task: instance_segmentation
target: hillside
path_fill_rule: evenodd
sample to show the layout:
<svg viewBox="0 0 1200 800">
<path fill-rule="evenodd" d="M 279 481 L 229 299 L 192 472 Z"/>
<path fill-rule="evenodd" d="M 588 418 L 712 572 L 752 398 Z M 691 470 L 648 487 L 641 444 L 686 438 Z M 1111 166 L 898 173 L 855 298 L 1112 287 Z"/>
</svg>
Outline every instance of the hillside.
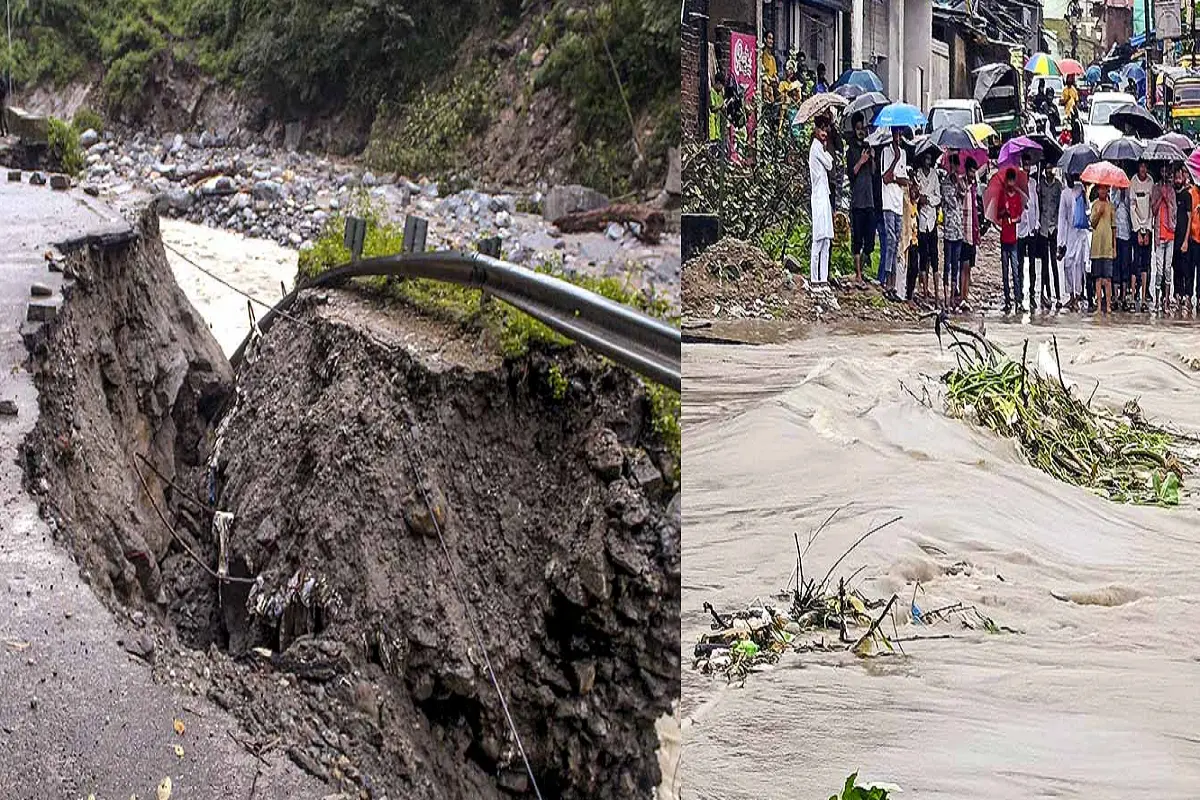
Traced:
<svg viewBox="0 0 1200 800">
<path fill-rule="evenodd" d="M 83 107 L 98 112 L 110 125 L 156 132 L 208 129 L 346 154 L 362 152 L 376 169 L 513 184 L 570 178 L 594 185 L 614 195 L 661 184 L 666 168 L 666 149 L 679 141 L 678 100 L 675 78 L 679 55 L 677 5 L 667 0 L 475 0 L 410 0 L 88 0 L 15 0 L 12 7 L 13 44 L 0 48 L 0 65 L 12 73 L 18 102 L 69 117 Z"/>
</svg>

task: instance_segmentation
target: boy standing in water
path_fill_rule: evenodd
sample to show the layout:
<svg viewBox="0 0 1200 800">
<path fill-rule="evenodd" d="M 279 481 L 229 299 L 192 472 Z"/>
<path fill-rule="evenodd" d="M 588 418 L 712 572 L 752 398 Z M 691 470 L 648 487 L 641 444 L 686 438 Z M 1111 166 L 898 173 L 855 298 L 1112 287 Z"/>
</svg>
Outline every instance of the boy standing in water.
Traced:
<svg viewBox="0 0 1200 800">
<path fill-rule="evenodd" d="M 1092 230 L 1091 244 L 1092 274 L 1095 280 L 1096 304 L 1102 314 L 1106 315 L 1112 311 L 1112 281 L 1116 248 L 1115 209 L 1109 198 L 1109 187 L 1101 184 L 1097 189 L 1097 198 L 1092 205 L 1090 219 Z"/>
<path fill-rule="evenodd" d="M 1133 266 L 1130 282 L 1135 310 L 1142 312 L 1146 311 L 1149 292 L 1148 286 L 1153 235 L 1154 234 L 1153 215 L 1151 209 L 1151 196 L 1154 185 L 1148 173 L 1148 168 L 1145 160 L 1138 163 L 1138 173 L 1132 178 L 1129 191 L 1130 199 L 1130 214 L 1134 237 L 1133 248 Z"/>
<path fill-rule="evenodd" d="M 1023 197 L 1016 187 L 1016 171 L 1013 167 L 1006 170 L 1004 188 L 1000 196 L 997 217 L 1001 230 L 1000 240 L 1001 245 L 1002 278 L 1005 299 L 1004 313 L 1008 314 L 1012 309 L 1012 299 L 1010 299 L 1010 280 L 1011 282 L 1011 298 L 1015 298 L 1017 309 L 1020 310 L 1022 299 L 1022 280 L 1021 269 L 1018 258 L 1018 238 L 1017 227 L 1024 211 Z"/>
</svg>

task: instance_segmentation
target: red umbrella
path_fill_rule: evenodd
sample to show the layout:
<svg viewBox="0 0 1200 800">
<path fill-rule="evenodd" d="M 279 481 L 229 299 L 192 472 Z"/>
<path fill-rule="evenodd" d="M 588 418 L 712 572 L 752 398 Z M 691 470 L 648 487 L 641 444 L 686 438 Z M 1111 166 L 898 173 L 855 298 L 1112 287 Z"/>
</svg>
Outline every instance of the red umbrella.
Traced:
<svg viewBox="0 0 1200 800">
<path fill-rule="evenodd" d="M 1108 161 L 1098 161 L 1085 168 L 1080 179 L 1085 183 L 1100 185 L 1123 189 L 1130 187 L 1130 180 L 1123 170 Z"/>
<path fill-rule="evenodd" d="M 1024 202 L 1029 197 L 1028 175 L 1025 171 L 1015 167 L 998 169 L 993 175 L 985 189 L 984 196 L 984 208 L 985 218 L 999 226 L 999 210 L 1000 200 L 1004 192 L 1006 179 L 1009 172 L 1014 172 L 1016 177 L 1016 187 Z"/>
<path fill-rule="evenodd" d="M 1085 70 L 1079 62 L 1070 58 L 1062 58 L 1057 63 L 1060 71 L 1063 77 L 1071 75 L 1081 76 L 1085 74 Z"/>
</svg>

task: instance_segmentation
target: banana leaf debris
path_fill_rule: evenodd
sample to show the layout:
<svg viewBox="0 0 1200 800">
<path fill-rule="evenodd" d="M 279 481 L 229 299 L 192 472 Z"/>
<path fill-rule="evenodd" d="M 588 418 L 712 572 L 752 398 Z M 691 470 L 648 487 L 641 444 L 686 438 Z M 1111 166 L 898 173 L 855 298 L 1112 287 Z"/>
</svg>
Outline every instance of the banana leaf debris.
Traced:
<svg viewBox="0 0 1200 800">
<path fill-rule="evenodd" d="M 902 519 L 898 516 L 869 530 L 835 561 L 821 580 L 804 576 L 803 558 L 816 536 L 831 522 L 838 509 L 811 535 L 803 551 L 796 535 L 796 565 L 785 589 L 773 597 L 777 604 L 756 600 L 746 608 L 723 614 L 706 601 L 702 609 L 712 617 L 710 632 L 702 634 L 694 648 L 693 670 L 744 683 L 748 675 L 764 666 L 776 664 L 784 654 L 848 651 L 862 658 L 904 654 L 902 643 L 926 640 L 955 638 L 943 626 L 994 633 L 1020 633 L 1012 628 L 998 625 L 974 606 L 959 602 L 924 611 L 916 603 L 920 582 L 915 585 L 908 610 L 897 612 L 898 594 L 887 599 L 873 598 L 848 585 L 863 569 L 831 582 L 836 567 L 868 536 Z M 945 575 L 961 574 L 960 563 L 943 567 Z"/>
<path fill-rule="evenodd" d="M 1041 370 L 1028 363 L 1028 339 L 1018 363 L 979 333 L 953 324 L 940 315 L 934 322 L 940 342 L 943 330 L 951 336 L 948 348 L 956 354 L 958 364 L 939 378 L 945 389 L 944 406 L 949 415 L 979 424 L 1015 441 L 1028 463 L 1064 482 L 1083 487 L 1114 501 L 1163 506 L 1179 505 L 1185 476 L 1192 474 L 1197 463 L 1197 438 L 1147 421 L 1136 400 L 1129 400 L 1118 413 L 1095 406 L 1077 396 L 1062 378 L 1057 341 L 1053 339 L 1053 364 L 1046 346 Z M 928 390 L 918 400 L 931 406 Z"/>
</svg>

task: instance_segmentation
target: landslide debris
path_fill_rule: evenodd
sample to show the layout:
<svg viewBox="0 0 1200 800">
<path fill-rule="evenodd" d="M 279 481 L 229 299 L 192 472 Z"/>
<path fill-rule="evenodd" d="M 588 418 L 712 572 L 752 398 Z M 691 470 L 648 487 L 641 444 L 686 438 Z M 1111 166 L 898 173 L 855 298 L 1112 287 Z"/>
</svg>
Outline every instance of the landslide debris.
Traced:
<svg viewBox="0 0 1200 800">
<path fill-rule="evenodd" d="M 639 379 L 575 348 L 537 347 L 516 360 L 489 354 L 466 332 L 404 307 L 339 291 L 307 294 L 250 352 L 235 383 L 208 332 L 171 281 L 153 216 L 145 216 L 139 242 L 121 251 L 79 253 L 67 261 L 77 281 L 60 317 L 44 333 L 33 357 L 43 413 L 24 450 L 28 482 L 97 590 L 115 609 L 136 608 L 154 622 L 153 667 L 158 678 L 212 698 L 243 720 L 249 749 L 268 758 L 287 757 L 350 796 L 434 798 L 533 796 L 468 621 L 473 613 L 544 797 L 647 797 L 660 782 L 655 723 L 679 697 L 680 501 L 676 461 L 654 426 L 652 403 Z M 139 453 L 154 467 L 141 469 L 177 540 L 157 517 L 132 465 Z M 208 571 L 226 568 L 233 581 L 218 585 Z M 455 592 L 452 574 L 460 575 L 470 607 Z"/>
</svg>

